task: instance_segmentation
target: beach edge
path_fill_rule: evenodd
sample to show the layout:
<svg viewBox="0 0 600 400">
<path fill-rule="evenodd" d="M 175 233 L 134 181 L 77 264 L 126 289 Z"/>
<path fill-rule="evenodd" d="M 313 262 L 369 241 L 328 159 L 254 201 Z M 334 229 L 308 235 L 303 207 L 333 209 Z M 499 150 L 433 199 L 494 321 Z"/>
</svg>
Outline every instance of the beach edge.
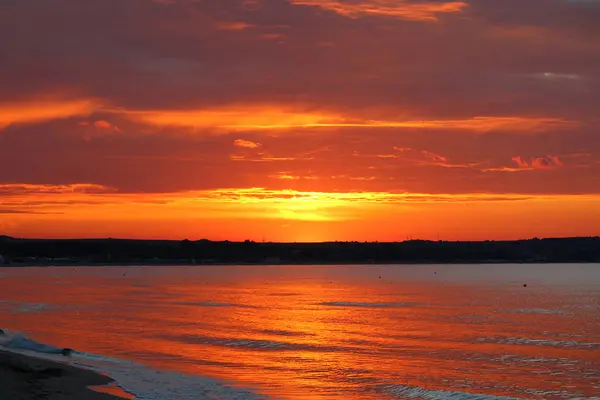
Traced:
<svg viewBox="0 0 600 400">
<path fill-rule="evenodd" d="M 125 397 L 115 394 L 105 392 L 97 389 L 105 387 L 109 388 L 116 382 L 108 376 L 85 368 L 73 366 L 69 364 L 0 349 L 0 386 L 3 394 L 12 400 L 32 400 L 37 399 L 41 396 L 49 400 L 83 399 L 90 400 L 121 400 L 133 397 Z"/>
</svg>

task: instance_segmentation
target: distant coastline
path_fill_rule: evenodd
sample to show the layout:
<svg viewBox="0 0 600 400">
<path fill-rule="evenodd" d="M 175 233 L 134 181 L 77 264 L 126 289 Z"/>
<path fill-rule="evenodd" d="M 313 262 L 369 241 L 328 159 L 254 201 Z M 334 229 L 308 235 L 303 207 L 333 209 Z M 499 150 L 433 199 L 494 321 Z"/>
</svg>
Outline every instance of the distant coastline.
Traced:
<svg viewBox="0 0 600 400">
<path fill-rule="evenodd" d="M 502 241 L 458 242 L 413 240 L 401 242 L 345 242 L 301 243 L 239 242 L 199 240 L 195 241 L 114 239 L 20 239 L 0 235 L 0 265 L 10 267 L 49 266 L 182 265 L 304 265 L 327 264 L 453 264 L 462 263 L 466 264 L 481 263 L 489 264 L 506 263 L 600 263 L 600 237 L 555 238 Z"/>
</svg>

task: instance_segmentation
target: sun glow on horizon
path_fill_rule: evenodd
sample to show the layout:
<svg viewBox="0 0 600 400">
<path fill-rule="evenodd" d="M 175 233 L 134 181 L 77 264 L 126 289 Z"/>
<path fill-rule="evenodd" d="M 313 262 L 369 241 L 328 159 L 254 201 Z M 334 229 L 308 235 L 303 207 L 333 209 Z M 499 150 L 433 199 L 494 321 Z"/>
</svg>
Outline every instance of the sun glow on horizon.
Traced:
<svg viewBox="0 0 600 400">
<path fill-rule="evenodd" d="M 64 236 L 113 236 L 168 238 L 185 237 L 242 240 L 249 237 L 258 241 L 266 233 L 274 241 L 378 240 L 398 240 L 410 233 L 420 233 L 422 238 L 432 238 L 441 230 L 454 238 L 474 237 L 485 238 L 509 237 L 517 232 L 531 232 L 531 236 L 556 235 L 556 222 L 539 220 L 542 214 L 578 204 L 578 212 L 567 216 L 573 227 L 581 232 L 589 231 L 589 219 L 600 219 L 600 211 L 596 206 L 600 200 L 600 195 L 542 195 L 477 193 L 467 194 L 441 194 L 374 192 L 319 192 L 257 188 L 241 188 L 143 194 L 119 193 L 110 188 L 92 185 L 63 185 L 55 188 L 48 185 L 0 185 L 3 204 L 0 210 L 3 216 L 0 226 L 3 232 L 17 236 L 59 237 Z M 529 225 L 527 229 L 514 223 L 517 216 Z"/>
</svg>

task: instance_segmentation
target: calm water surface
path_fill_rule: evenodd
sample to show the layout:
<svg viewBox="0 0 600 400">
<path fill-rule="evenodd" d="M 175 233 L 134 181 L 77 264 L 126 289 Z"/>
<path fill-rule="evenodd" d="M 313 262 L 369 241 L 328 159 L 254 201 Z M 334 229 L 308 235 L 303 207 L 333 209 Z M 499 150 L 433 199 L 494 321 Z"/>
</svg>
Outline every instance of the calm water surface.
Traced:
<svg viewBox="0 0 600 400">
<path fill-rule="evenodd" d="M 135 389 L 142 399 L 177 399 L 278 398 L 294 400 L 339 399 L 495 399 L 499 397 L 530 399 L 600 398 L 600 265 L 402 265 L 394 266 L 254 266 L 15 268 L 0 269 L 0 326 L 21 331 L 38 341 L 151 366 L 157 378 L 135 378 L 146 386 Z M 206 386 L 193 392 L 182 376 L 209 377 L 236 387 L 250 388 L 244 392 L 218 392 Z M 168 394 L 160 391 L 171 385 Z"/>
</svg>

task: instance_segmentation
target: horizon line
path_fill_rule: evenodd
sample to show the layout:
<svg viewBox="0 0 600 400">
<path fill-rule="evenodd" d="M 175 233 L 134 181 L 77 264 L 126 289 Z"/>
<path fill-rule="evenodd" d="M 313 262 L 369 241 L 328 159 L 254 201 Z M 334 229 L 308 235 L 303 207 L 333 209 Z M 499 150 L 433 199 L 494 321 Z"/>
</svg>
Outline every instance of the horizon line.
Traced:
<svg viewBox="0 0 600 400">
<path fill-rule="evenodd" d="M 0 235 L 0 240 L 7 239 L 11 240 L 36 241 L 100 241 L 104 240 L 125 241 L 150 241 L 173 242 L 201 242 L 224 243 L 248 243 L 246 242 L 261 244 L 319 244 L 342 243 L 365 244 L 379 243 L 382 244 L 395 244 L 422 241 L 420 242 L 443 243 L 470 243 L 493 242 L 514 242 L 542 240 L 563 240 L 586 239 L 600 239 L 600 236 L 575 236 L 553 237 L 534 237 L 515 239 L 495 239 L 461 240 L 427 239 L 412 238 L 404 240 L 390 241 L 368 240 L 340 240 L 318 241 L 313 242 L 309 241 L 276 241 L 254 240 L 249 239 L 243 240 L 217 240 L 204 238 L 196 239 L 182 238 L 184 239 L 137 238 L 115 237 L 88 237 L 50 238 L 28 237 L 15 237 L 8 235 Z"/>
</svg>

